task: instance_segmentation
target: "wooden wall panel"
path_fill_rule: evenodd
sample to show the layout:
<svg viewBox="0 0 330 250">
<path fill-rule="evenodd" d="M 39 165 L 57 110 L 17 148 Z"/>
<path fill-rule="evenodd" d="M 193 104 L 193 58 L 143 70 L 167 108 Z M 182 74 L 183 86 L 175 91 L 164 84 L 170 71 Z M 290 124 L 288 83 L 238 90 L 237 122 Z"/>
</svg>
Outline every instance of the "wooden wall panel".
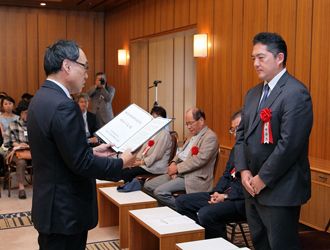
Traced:
<svg viewBox="0 0 330 250">
<path fill-rule="evenodd" d="M 148 76 L 148 51 L 149 47 L 147 42 L 137 42 L 136 43 L 132 43 L 130 48 L 131 54 L 130 60 L 131 74 L 131 82 L 130 87 L 131 91 L 131 103 L 135 103 L 145 110 L 148 110 L 148 101 L 149 91 L 146 91 L 149 85 Z"/>
<path fill-rule="evenodd" d="M 174 28 L 178 28 L 186 26 L 188 26 L 190 22 L 190 10 L 189 6 L 190 0 L 174 0 Z"/>
<path fill-rule="evenodd" d="M 130 12 L 129 11 L 129 16 L 118 16 L 118 19 L 129 18 L 130 22 L 130 39 L 138 38 L 139 37 L 143 37 L 144 17 L 144 4 L 143 0 L 134 0 L 136 1 L 132 1 L 131 7 L 129 8 Z M 118 7 L 122 9 L 122 6 Z"/>
<path fill-rule="evenodd" d="M 190 4 L 189 6 L 190 12 L 189 21 L 190 19 L 189 23 L 190 25 L 197 24 L 197 0 L 190 0 Z"/>
<path fill-rule="evenodd" d="M 183 110 L 184 112 L 182 116 L 183 118 L 183 122 L 185 122 L 185 114 L 187 110 L 191 108 L 196 107 L 196 94 L 197 96 L 196 89 L 196 60 L 193 56 L 193 35 L 187 35 L 185 38 L 185 61 L 184 65 L 185 67 L 184 80 L 185 78 L 184 87 L 184 108 Z M 190 132 L 187 127 L 183 127 L 185 128 L 184 133 L 184 137 L 179 140 L 181 140 L 190 135 Z"/>
<path fill-rule="evenodd" d="M 51 45 L 59 39 L 62 38 L 66 38 L 66 16 L 62 15 L 48 14 L 39 14 L 38 17 L 38 46 L 39 68 L 39 86 L 41 86 L 46 77 L 43 67 L 44 56 L 46 47 Z"/>
<path fill-rule="evenodd" d="M 29 34 L 27 37 L 27 84 L 28 90 L 27 92 L 34 95 L 37 91 L 39 89 L 38 68 L 39 63 L 38 52 L 38 27 L 37 29 L 38 22 L 38 18 L 37 14 L 27 13 L 27 18 L 26 22 L 27 28 L 27 34 Z"/>
<path fill-rule="evenodd" d="M 95 73 L 100 72 L 104 72 L 105 70 L 105 60 L 104 56 L 105 52 L 105 41 L 106 43 L 105 36 L 105 20 L 103 15 L 99 16 L 101 17 L 95 18 L 94 19 L 94 33 L 93 38 L 94 36 L 94 43 L 93 41 L 94 47 L 93 46 L 94 52 L 92 55 L 88 55 L 90 56 L 94 56 L 94 66 L 93 64 L 94 71 L 94 75 L 92 75 L 92 72 L 89 72 L 89 78 L 93 79 L 92 85 L 94 82 L 94 77 Z"/>
<path fill-rule="evenodd" d="M 144 5 L 144 36 L 146 36 L 154 34 L 156 29 L 156 5 L 155 0 L 145 0 Z"/>
<path fill-rule="evenodd" d="M 230 120 L 231 112 L 230 108 L 231 96 L 231 84 L 227 84 L 231 82 L 232 69 L 232 43 L 233 23 L 232 14 L 233 2 L 228 0 L 222 0 L 218 1 L 215 1 L 215 10 L 217 22 L 214 23 L 214 42 L 213 46 L 214 52 L 214 83 L 213 90 L 214 94 L 213 107 L 213 129 L 215 133 L 217 133 L 219 141 L 222 143 L 229 140 L 230 136 L 227 129 L 230 127 Z"/>
<path fill-rule="evenodd" d="M 245 0 L 243 8 L 243 35 L 242 40 L 243 40 L 242 63 L 242 103 L 244 103 L 244 99 L 246 94 L 249 89 L 261 82 L 256 73 L 253 64 L 251 57 L 253 46 L 252 44 L 254 36 L 260 32 L 267 31 L 267 1 L 261 0 Z M 256 9 L 258 13 L 256 16 Z"/>
<path fill-rule="evenodd" d="M 213 39 L 214 1 L 198 1 L 197 7 L 198 11 L 197 16 L 197 33 L 208 33 L 208 41 L 211 45 L 208 49 L 208 58 L 197 58 L 196 74 L 197 78 L 196 77 L 197 85 L 196 83 L 197 103 L 197 107 L 202 109 L 205 113 L 207 121 L 206 122 L 208 126 L 212 129 L 213 119 L 213 55 Z"/>
<path fill-rule="evenodd" d="M 173 96 L 174 96 L 172 113 L 169 117 L 174 117 L 177 119 L 173 123 L 174 130 L 178 133 L 180 142 L 182 141 L 184 134 L 184 128 L 183 124 L 185 123 L 185 116 L 184 118 L 185 110 L 185 104 L 184 106 L 185 98 L 185 41 L 184 37 L 174 38 L 174 61 L 173 65 L 174 71 L 174 80 L 173 89 L 174 87 Z"/>
<path fill-rule="evenodd" d="M 232 57 L 232 71 L 231 92 L 230 115 L 233 115 L 235 112 L 243 107 L 243 103 L 242 101 L 246 93 L 242 93 L 242 63 L 243 41 L 243 1 L 239 0 L 233 0 L 233 34 Z M 230 135 L 230 143 L 224 143 L 228 146 L 233 146 L 236 138 L 232 135 Z"/>
<path fill-rule="evenodd" d="M 313 7 L 312 9 L 313 0 L 301 0 L 297 2 L 297 13 L 296 35 L 294 47 L 295 47 L 295 59 L 294 57 L 295 65 L 295 77 L 301 81 L 310 89 L 310 76 L 311 54 L 312 18 L 312 13 Z M 292 56 L 289 55 L 289 60 L 293 60 Z"/>
<path fill-rule="evenodd" d="M 268 32 L 275 32 L 280 34 L 287 44 L 288 56 L 286 67 L 289 73 L 293 75 L 295 74 L 294 68 L 295 58 L 295 39 L 296 33 L 291 31 L 296 31 L 296 0 L 268 0 L 269 4 L 268 5 Z M 285 8 L 282 7 L 285 5 Z"/>
<path fill-rule="evenodd" d="M 160 3 L 160 9 L 161 13 L 160 18 L 160 31 L 162 32 L 166 31 L 171 30 L 174 28 L 174 0 L 161 0 Z"/>
<path fill-rule="evenodd" d="M 329 58 L 330 50 L 329 44 L 330 34 L 329 30 L 330 24 L 329 14 L 330 12 L 330 1 L 324 0 L 314 1 L 313 10 L 313 21 L 312 44 L 311 77 L 311 84 L 310 89 L 313 102 L 314 122 L 312 132 L 312 136 L 310 139 L 310 156 L 318 157 L 324 159 L 330 160 L 330 147 L 329 143 L 330 133 L 329 118 L 328 111 L 330 96 L 330 89 L 329 85 L 330 77 L 329 75 L 330 71 L 330 62 Z"/>
</svg>

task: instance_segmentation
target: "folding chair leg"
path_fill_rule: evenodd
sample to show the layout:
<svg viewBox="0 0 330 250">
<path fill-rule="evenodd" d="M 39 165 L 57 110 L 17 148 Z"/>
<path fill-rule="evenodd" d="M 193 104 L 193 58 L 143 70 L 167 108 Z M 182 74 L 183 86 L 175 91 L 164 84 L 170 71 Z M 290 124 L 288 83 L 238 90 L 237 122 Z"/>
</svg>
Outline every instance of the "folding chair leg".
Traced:
<svg viewBox="0 0 330 250">
<path fill-rule="evenodd" d="M 249 249 L 249 245 L 245 235 L 245 233 L 241 224 L 238 224 L 240 228 L 241 232 L 245 242 L 247 248 L 248 247 Z"/>
</svg>

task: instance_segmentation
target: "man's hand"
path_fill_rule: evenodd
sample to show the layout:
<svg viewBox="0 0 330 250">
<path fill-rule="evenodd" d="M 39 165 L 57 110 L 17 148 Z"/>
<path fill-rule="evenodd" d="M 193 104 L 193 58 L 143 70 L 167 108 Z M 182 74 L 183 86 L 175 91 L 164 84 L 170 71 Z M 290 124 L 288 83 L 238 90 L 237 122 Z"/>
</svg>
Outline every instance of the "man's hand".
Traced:
<svg viewBox="0 0 330 250">
<path fill-rule="evenodd" d="M 111 147 L 115 145 L 114 143 L 109 143 L 107 144 L 102 144 L 98 146 L 93 148 L 93 154 L 99 157 L 101 157 L 103 158 L 112 156 L 116 154 L 116 152 L 112 151 Z"/>
<path fill-rule="evenodd" d="M 174 162 L 172 162 L 168 168 L 168 169 L 167 173 L 171 176 L 178 173 L 177 164 Z"/>
<path fill-rule="evenodd" d="M 266 186 L 264 182 L 260 179 L 259 175 L 254 176 L 251 180 L 250 178 L 250 184 L 251 186 L 254 190 L 255 194 L 259 194 L 261 190 L 265 188 Z"/>
<path fill-rule="evenodd" d="M 127 168 L 133 165 L 136 159 L 136 158 L 138 151 L 136 151 L 136 152 L 132 154 L 131 151 L 132 149 L 130 148 L 126 150 L 125 150 L 120 157 L 123 161 L 123 168 Z"/>
<path fill-rule="evenodd" d="M 224 194 L 220 194 L 217 192 L 216 192 L 209 197 L 211 197 L 210 201 L 207 202 L 210 204 L 215 204 L 221 202 L 223 202 L 225 197 L 225 195 Z"/>
<path fill-rule="evenodd" d="M 137 166 L 141 166 L 141 160 L 137 158 L 136 159 L 133 165 L 135 168 Z"/>
<path fill-rule="evenodd" d="M 93 138 L 90 138 L 90 142 L 93 143 L 97 143 L 98 141 L 99 140 L 95 137 L 91 137 Z"/>
<path fill-rule="evenodd" d="M 254 197 L 255 196 L 255 192 L 253 187 L 251 186 L 250 181 L 253 177 L 251 171 L 249 170 L 243 170 L 239 173 L 241 173 L 241 177 L 242 183 L 245 188 L 251 195 L 252 196 Z"/>
</svg>

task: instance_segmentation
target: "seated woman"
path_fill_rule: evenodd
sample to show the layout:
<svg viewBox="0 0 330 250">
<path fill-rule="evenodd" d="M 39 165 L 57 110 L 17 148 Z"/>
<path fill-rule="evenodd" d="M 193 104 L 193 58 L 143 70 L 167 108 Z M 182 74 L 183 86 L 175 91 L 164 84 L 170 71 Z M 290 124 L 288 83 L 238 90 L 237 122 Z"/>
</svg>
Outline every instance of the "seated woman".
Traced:
<svg viewBox="0 0 330 250">
<path fill-rule="evenodd" d="M 3 98 L 1 104 L 2 109 L 2 113 L 0 116 L 0 128 L 3 139 L 4 138 L 6 130 L 7 130 L 9 123 L 13 121 L 18 119 L 20 117 L 13 113 L 15 103 L 14 99 L 8 96 L 7 96 Z M 0 155 L 5 156 L 7 153 L 7 148 L 0 147 Z"/>
<path fill-rule="evenodd" d="M 10 123 L 4 137 L 4 144 L 10 150 L 14 147 L 20 146 L 23 147 L 27 147 L 29 146 L 28 142 L 27 127 L 26 123 L 29 101 L 23 100 L 19 102 L 17 110 L 20 115 L 18 119 Z M 25 171 L 28 161 L 24 159 L 18 159 L 15 154 L 12 159 L 16 166 L 16 174 L 18 182 L 19 188 L 19 199 L 26 199 L 26 194 L 24 188 L 23 182 L 25 177 Z"/>
<path fill-rule="evenodd" d="M 131 167 L 122 170 L 122 178 L 125 183 L 131 181 L 136 176 L 142 174 L 163 174 L 167 172 L 168 163 L 170 155 L 172 143 L 170 133 L 164 128 L 152 138 L 147 142 L 143 145 L 140 151 L 137 155 L 137 157 L 134 163 Z M 160 117 L 166 118 L 166 112 L 164 108 L 160 107 L 153 107 L 150 113 L 154 118 L 161 116 Z"/>
</svg>

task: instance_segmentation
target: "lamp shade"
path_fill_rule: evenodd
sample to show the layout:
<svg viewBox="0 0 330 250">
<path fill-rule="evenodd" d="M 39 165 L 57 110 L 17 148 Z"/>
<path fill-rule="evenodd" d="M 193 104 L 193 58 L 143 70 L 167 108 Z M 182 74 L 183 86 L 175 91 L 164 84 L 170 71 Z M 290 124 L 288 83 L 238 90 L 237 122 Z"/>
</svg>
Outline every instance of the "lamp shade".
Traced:
<svg viewBox="0 0 330 250">
<path fill-rule="evenodd" d="M 127 64 L 127 60 L 126 51 L 125 49 L 122 49 L 118 50 L 118 65 L 126 66 Z"/>
<path fill-rule="evenodd" d="M 208 55 L 207 37 L 207 34 L 195 34 L 194 37 L 194 57 L 207 57 Z"/>
</svg>

